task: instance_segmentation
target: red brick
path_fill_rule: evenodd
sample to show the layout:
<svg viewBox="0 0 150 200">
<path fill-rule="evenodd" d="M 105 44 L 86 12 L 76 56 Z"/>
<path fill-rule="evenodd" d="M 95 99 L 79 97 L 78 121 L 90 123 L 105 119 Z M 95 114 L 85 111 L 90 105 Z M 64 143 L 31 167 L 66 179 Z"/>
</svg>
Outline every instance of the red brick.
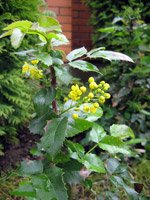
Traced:
<svg viewBox="0 0 150 200">
<path fill-rule="evenodd" d="M 79 16 L 79 11 L 73 11 L 73 12 L 72 16 L 73 14 L 73 18 L 78 18 Z"/>
<path fill-rule="evenodd" d="M 58 20 L 60 23 L 61 24 L 68 24 L 72 23 L 72 19 L 71 16 L 58 16 Z"/>
<path fill-rule="evenodd" d="M 67 32 L 68 31 L 72 32 L 72 25 L 70 24 L 62 24 L 62 30 Z"/>
<path fill-rule="evenodd" d="M 87 25 L 89 23 L 87 19 L 80 19 L 74 18 L 72 22 L 73 25 Z"/>
<path fill-rule="evenodd" d="M 67 38 L 68 39 L 72 39 L 72 33 L 70 32 L 63 32 L 63 33 Z"/>
<path fill-rule="evenodd" d="M 67 16 L 71 16 L 72 12 L 71 8 L 60 8 L 60 15 Z"/>
<path fill-rule="evenodd" d="M 82 33 L 91 33 L 92 31 L 92 27 L 90 26 L 79 26 L 79 32 Z"/>
<path fill-rule="evenodd" d="M 59 8 L 57 7 L 49 7 L 50 12 L 51 11 L 54 11 L 56 14 L 57 16 L 59 13 Z"/>
<path fill-rule="evenodd" d="M 70 1 L 72 0 L 47 0 L 48 6 L 57 7 L 71 7 L 72 2 Z"/>
<path fill-rule="evenodd" d="M 78 10 L 87 11 L 88 9 L 86 6 L 80 3 L 74 4 L 74 2 L 72 6 L 73 10 Z"/>
<path fill-rule="evenodd" d="M 90 14 L 86 11 L 82 11 L 82 13 L 80 10 L 79 14 L 79 18 L 89 19 L 90 18 Z"/>
</svg>

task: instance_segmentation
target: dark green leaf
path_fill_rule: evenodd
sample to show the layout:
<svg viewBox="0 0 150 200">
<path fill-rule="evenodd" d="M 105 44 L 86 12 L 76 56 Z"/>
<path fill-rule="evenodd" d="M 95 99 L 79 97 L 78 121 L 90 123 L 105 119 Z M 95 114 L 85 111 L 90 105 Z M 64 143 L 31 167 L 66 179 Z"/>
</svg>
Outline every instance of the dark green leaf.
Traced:
<svg viewBox="0 0 150 200">
<path fill-rule="evenodd" d="M 126 145 L 125 147 L 125 143 L 120 140 L 119 138 L 111 136 L 105 136 L 99 143 L 99 147 L 102 149 L 107 151 L 112 154 L 119 153 L 125 154 L 129 155 L 130 153 L 130 152 L 127 147 Z"/>
<path fill-rule="evenodd" d="M 113 124 L 110 128 L 110 132 L 112 136 L 117 137 L 123 139 L 130 137 L 133 138 L 135 137 L 133 132 L 131 128 L 126 125 L 121 125 Z"/>
<path fill-rule="evenodd" d="M 92 127 L 93 123 L 84 119 L 78 118 L 80 119 L 77 119 L 68 124 L 67 131 L 67 137 L 72 137 L 84 131 L 90 129 L 88 128 Z"/>
<path fill-rule="evenodd" d="M 52 65 L 52 58 L 49 54 L 45 52 L 41 52 L 40 54 L 36 54 L 36 58 L 46 65 L 48 66 Z"/>
<path fill-rule="evenodd" d="M 107 159 L 105 164 L 107 171 L 111 174 L 113 174 L 120 164 L 118 160 L 115 158 L 110 158 L 108 159 Z"/>
<path fill-rule="evenodd" d="M 33 99 L 35 109 L 36 113 L 40 116 L 45 114 L 45 112 L 46 114 L 49 109 L 50 111 L 50 106 L 55 97 L 55 93 L 54 89 L 50 88 L 47 89 L 43 88 L 44 89 L 39 90 L 35 95 Z"/>
<path fill-rule="evenodd" d="M 95 123 L 94 124 L 91 130 L 88 134 L 88 137 L 89 141 L 92 141 L 96 143 L 100 142 L 102 139 L 102 138 L 106 136 L 106 132 L 104 131 L 103 127 L 102 127 L 99 125 Z"/>
<path fill-rule="evenodd" d="M 81 60 L 77 60 L 77 61 L 70 62 L 68 63 L 71 67 L 79 69 L 86 72 L 88 71 L 92 71 L 95 72 L 100 73 L 98 68 L 94 65 L 86 61 Z"/>
<path fill-rule="evenodd" d="M 41 139 L 41 143 L 42 147 L 46 150 L 46 152 L 50 154 L 50 156 L 54 157 L 60 150 L 61 146 L 62 146 L 65 139 L 66 134 L 66 130 L 68 121 L 67 117 L 62 118 L 64 119 L 54 119 L 47 125 L 46 129 L 47 129 L 45 134 L 44 135 Z"/>
<path fill-rule="evenodd" d="M 29 182 L 22 181 L 21 183 L 20 181 L 19 187 L 12 192 L 11 193 L 12 195 L 21 196 L 32 197 L 36 197 L 36 192 L 33 187 L 31 183 Z"/>
<path fill-rule="evenodd" d="M 43 172 L 43 165 L 41 161 L 39 160 L 26 160 L 22 162 L 21 165 L 21 171 L 22 173 L 27 175 L 41 173 Z"/>
<path fill-rule="evenodd" d="M 84 158 L 83 156 L 81 160 L 81 161 L 88 170 L 100 173 L 105 173 L 105 170 L 104 165 L 102 161 L 99 157 L 94 154 L 90 154 L 92 153 L 88 154 L 85 154 Z"/>
<path fill-rule="evenodd" d="M 32 133 L 37 134 L 42 134 L 44 130 L 45 125 L 46 127 L 47 121 L 48 119 L 49 121 L 52 117 L 56 117 L 56 115 L 53 111 L 53 110 L 48 109 L 50 110 L 45 114 L 39 117 L 34 118 L 29 125 L 29 128 Z"/>
<path fill-rule="evenodd" d="M 81 57 L 87 53 L 87 49 L 86 51 L 85 47 L 80 47 L 82 48 L 76 49 L 74 50 L 69 53 L 66 57 L 67 60 L 71 61 L 80 57 Z"/>
<path fill-rule="evenodd" d="M 48 170 L 47 169 L 47 173 L 46 171 L 47 175 L 49 178 L 51 182 L 53 187 L 53 192 L 54 190 L 56 200 L 66 200 L 68 199 L 68 195 L 66 189 L 63 177 L 64 172 L 63 174 L 63 172 L 60 168 L 56 167 L 55 167 L 53 168 L 52 168 Z"/>
<path fill-rule="evenodd" d="M 114 176 L 110 177 L 111 182 L 117 187 L 119 187 L 117 186 L 123 187 L 123 188 L 129 196 L 131 200 L 138 200 L 138 196 L 139 196 L 137 192 L 132 188 L 127 185 L 126 184 L 121 177 L 115 176 Z"/>
</svg>

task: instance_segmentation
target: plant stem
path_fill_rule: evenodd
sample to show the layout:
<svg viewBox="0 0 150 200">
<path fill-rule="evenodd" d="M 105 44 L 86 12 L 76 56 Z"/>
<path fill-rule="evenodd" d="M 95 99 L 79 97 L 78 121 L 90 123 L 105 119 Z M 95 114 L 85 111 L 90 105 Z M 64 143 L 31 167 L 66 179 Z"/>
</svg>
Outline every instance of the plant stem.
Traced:
<svg viewBox="0 0 150 200">
<path fill-rule="evenodd" d="M 51 66 L 50 69 L 51 75 L 50 79 L 51 77 L 51 84 L 54 90 L 56 89 L 56 85 L 57 85 L 55 71 L 54 67 Z M 55 98 L 52 103 L 53 110 L 57 113 L 57 103 Z"/>
<path fill-rule="evenodd" d="M 99 144 L 95 144 L 86 154 L 88 154 L 92 152 L 98 145 Z"/>
</svg>

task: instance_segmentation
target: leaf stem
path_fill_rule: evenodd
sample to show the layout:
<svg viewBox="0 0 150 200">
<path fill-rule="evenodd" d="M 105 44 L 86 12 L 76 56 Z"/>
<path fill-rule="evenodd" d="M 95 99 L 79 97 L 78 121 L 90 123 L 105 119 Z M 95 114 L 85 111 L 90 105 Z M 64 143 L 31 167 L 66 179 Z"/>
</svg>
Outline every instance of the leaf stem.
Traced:
<svg viewBox="0 0 150 200">
<path fill-rule="evenodd" d="M 56 76 L 54 67 L 51 66 L 50 69 L 51 75 L 50 79 L 51 77 L 51 84 L 55 91 L 57 83 L 56 80 Z M 57 103 L 55 98 L 52 103 L 53 110 L 57 113 Z"/>
<path fill-rule="evenodd" d="M 98 145 L 98 143 L 94 145 L 86 154 L 88 154 L 92 152 Z"/>
</svg>

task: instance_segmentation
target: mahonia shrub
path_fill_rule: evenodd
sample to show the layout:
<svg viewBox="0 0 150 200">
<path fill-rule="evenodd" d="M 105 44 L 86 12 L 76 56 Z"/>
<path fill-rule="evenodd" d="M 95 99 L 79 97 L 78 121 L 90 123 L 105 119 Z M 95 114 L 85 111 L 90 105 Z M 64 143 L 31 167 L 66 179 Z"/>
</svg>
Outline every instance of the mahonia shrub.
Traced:
<svg viewBox="0 0 150 200">
<path fill-rule="evenodd" d="M 66 200 L 70 198 L 69 189 L 72 185 L 80 182 L 84 183 L 90 174 L 106 174 L 110 182 L 116 189 L 112 195 L 118 197 L 118 191 L 121 187 L 129 197 L 136 199 L 142 195 L 138 194 L 132 187 L 134 182 L 132 178 L 125 168 L 119 163 L 120 155 L 126 159 L 130 156 L 137 156 L 137 152 L 131 149 L 130 142 L 135 136 L 131 128 L 122 124 L 114 124 L 110 127 L 110 131 L 106 132 L 102 126 L 96 121 L 103 116 L 102 106 L 111 96 L 108 91 L 110 85 L 103 80 L 99 82 L 92 76 L 88 78 L 88 83 L 76 83 L 76 80 L 71 79 L 68 70 L 72 67 L 87 72 L 91 71 L 100 74 L 99 69 L 94 65 L 86 61 L 86 58 L 92 59 L 99 58 L 114 60 L 120 60 L 134 62 L 131 58 L 121 53 L 104 50 L 104 48 L 99 47 L 88 52 L 85 47 L 73 50 L 66 56 L 63 51 L 58 50 L 58 46 L 68 44 L 68 40 L 62 33 L 59 22 L 55 18 L 43 16 L 37 22 L 33 23 L 27 20 L 14 22 L 6 27 L 4 32 L 1 36 L 1 38 L 11 35 L 11 43 L 13 47 L 20 46 L 24 36 L 30 34 L 39 36 L 40 42 L 38 48 L 35 44 L 31 50 L 23 52 L 26 53 L 30 52 L 30 57 L 22 66 L 22 72 L 23 76 L 34 81 L 39 80 L 41 86 L 35 95 L 33 100 L 35 111 L 34 117 L 29 125 L 30 131 L 34 134 L 40 134 L 41 138 L 36 147 L 30 151 L 35 156 L 33 160 L 26 159 L 21 164 L 21 174 L 24 177 L 18 188 L 12 194 L 18 196 L 23 196 L 30 200 Z M 76 142 L 75 137 L 86 132 L 85 138 L 88 148 L 80 141 Z M 104 196 L 108 195 L 110 200 L 110 191 L 104 191 Z M 94 198 L 100 198 L 100 194 L 95 191 Z M 60 79 L 66 85 L 62 87 Z M 73 84 L 70 82 L 73 80 Z"/>
</svg>

